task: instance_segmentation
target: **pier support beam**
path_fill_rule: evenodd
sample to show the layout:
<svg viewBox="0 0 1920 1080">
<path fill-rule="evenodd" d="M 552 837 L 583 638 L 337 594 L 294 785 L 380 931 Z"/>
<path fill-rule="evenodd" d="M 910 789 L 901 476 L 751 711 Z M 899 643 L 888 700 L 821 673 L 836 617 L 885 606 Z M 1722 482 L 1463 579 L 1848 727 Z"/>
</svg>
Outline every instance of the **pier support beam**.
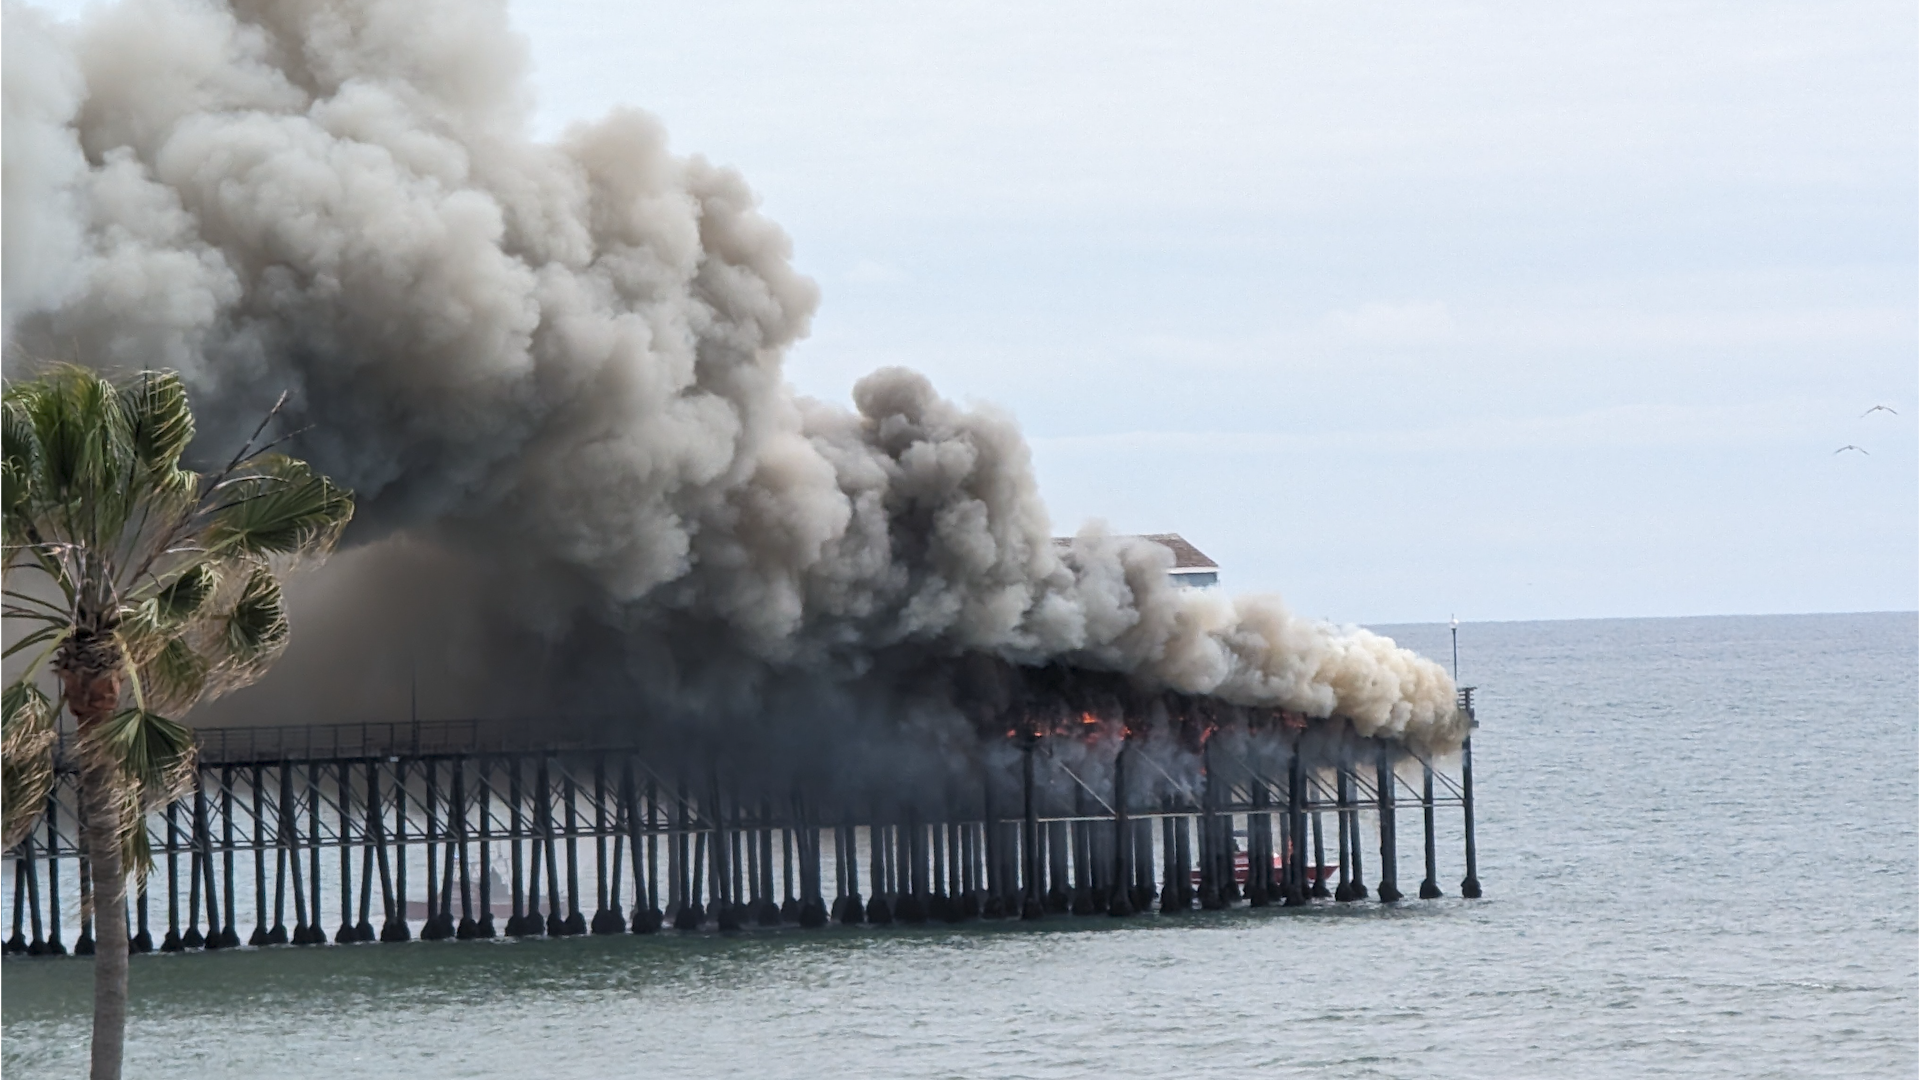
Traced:
<svg viewBox="0 0 1920 1080">
<path fill-rule="evenodd" d="M 1276 895 L 1284 896 L 1284 888 L 1273 879 L 1273 838 L 1270 790 L 1259 775 L 1249 775 L 1249 806 L 1247 836 L 1248 848 L 1248 872 L 1245 891 L 1250 907 L 1266 907 Z"/>
<path fill-rule="evenodd" d="M 1337 902 L 1350 902 L 1353 898 L 1351 891 L 1352 862 L 1351 864 L 1349 817 L 1351 796 L 1347 770 L 1343 764 L 1335 767 L 1335 821 L 1337 838 L 1338 882 L 1333 895 Z"/>
<path fill-rule="evenodd" d="M 676 930 L 696 930 L 704 920 L 704 910 L 700 907 L 696 891 L 703 868 L 704 839 L 693 834 L 687 783 L 681 778 L 673 815 L 679 825 L 673 834 L 670 853 L 678 856 L 671 867 L 675 897 L 670 913 Z"/>
<path fill-rule="evenodd" d="M 1132 833 L 1127 812 L 1126 770 L 1128 742 L 1123 734 L 1113 767 L 1113 870 L 1107 914 L 1116 917 L 1127 917 L 1135 913 L 1131 895 L 1133 878 L 1133 854 Z"/>
<path fill-rule="evenodd" d="M 622 793 L 629 822 L 629 841 L 635 888 L 635 905 L 628 923 L 631 932 L 637 934 L 653 934 L 663 926 L 664 918 L 658 906 L 654 853 L 655 849 L 654 808 L 657 800 L 655 783 L 650 779 L 647 790 L 647 806 L 644 823 L 639 812 L 639 796 L 633 769 L 633 762 L 630 757 L 623 760 Z M 644 863 L 642 857 L 642 833 L 646 855 Z"/>
<path fill-rule="evenodd" d="M 179 832 L 177 816 L 178 803 L 169 803 L 164 811 L 166 835 L 165 859 L 168 882 L 168 931 L 160 945 L 163 952 L 178 952 L 183 948 L 180 927 L 179 891 L 177 860 L 179 849 Z M 15 937 L 20 935 L 16 908 Z M 16 863 L 17 889 L 19 869 Z"/>
<path fill-rule="evenodd" d="M 1325 861 L 1325 850 L 1323 834 L 1323 813 L 1319 808 L 1323 803 L 1313 798 L 1311 786 L 1309 786 L 1309 799 L 1313 852 L 1313 863 L 1309 893 L 1311 897 L 1321 899 L 1329 898 L 1331 894 L 1326 882 L 1327 865 Z"/>
<path fill-rule="evenodd" d="M 12 932 L 0 949 L 9 954 L 25 954 L 27 944 L 23 932 L 25 913 L 25 861 L 21 853 L 25 850 L 24 845 L 15 850 L 15 881 L 12 923 Z"/>
<path fill-rule="evenodd" d="M 200 773 L 196 773 L 191 827 L 193 850 L 189 868 L 190 892 L 188 911 L 188 929 L 181 939 L 185 948 L 207 948 L 210 940 L 218 937 L 216 906 L 213 896 L 214 879 L 211 867 L 211 845 L 205 792 Z M 197 928 L 203 894 L 208 925 L 207 935 L 203 936 Z"/>
<path fill-rule="evenodd" d="M 578 935 L 587 933 L 586 920 L 580 906 L 580 896 L 577 843 L 578 829 L 578 794 L 576 784 L 571 774 L 563 775 L 562 793 L 565 801 L 564 810 L 568 913 L 562 925 L 562 932 L 568 935 Z"/>
<path fill-rule="evenodd" d="M 872 895 L 867 904 L 865 913 L 868 921 L 876 926 L 893 922 L 893 908 L 887 897 L 891 890 L 887 869 L 889 844 L 887 826 L 876 822 L 868 826 L 870 875 Z"/>
<path fill-rule="evenodd" d="M 1174 820 L 1175 857 L 1178 872 L 1174 884 L 1174 896 L 1178 910 L 1189 911 L 1194 907 L 1197 897 L 1194 877 L 1196 848 L 1194 843 L 1197 820 L 1193 815 L 1182 814 Z"/>
<path fill-rule="evenodd" d="M 394 862 L 390 865 L 384 819 L 386 808 L 376 789 L 378 763 L 369 763 L 369 808 L 379 807 L 376 823 L 376 841 L 385 915 L 378 939 L 386 944 L 409 941 L 412 934 L 406 920 L 405 906 L 406 885 L 405 825 L 405 759 L 395 764 L 395 801 Z"/>
<path fill-rule="evenodd" d="M 320 764 L 309 762 L 306 768 L 308 819 L 308 882 L 310 915 L 305 944 L 326 944 L 327 936 L 322 923 L 321 903 L 322 889 L 321 873 L 322 857 L 320 840 L 321 818 Z M 346 844 L 342 836 L 343 849 Z"/>
<path fill-rule="evenodd" d="M 613 908 L 617 900 L 617 886 L 609 887 L 607 788 L 603 758 L 596 758 L 594 764 L 594 817 L 595 825 L 596 909 L 589 924 L 590 932 L 597 935 L 620 933 L 625 931 L 624 921 Z M 620 848 L 615 837 L 615 856 Z"/>
<path fill-rule="evenodd" d="M 459 940 L 470 940 L 479 936 L 479 925 L 473 916 L 473 885 L 469 860 L 469 807 L 466 785 L 466 758 L 455 758 L 451 765 L 451 792 L 449 813 L 450 839 L 454 845 L 452 858 L 457 859 L 461 914 L 453 935 Z M 443 899 L 443 921 L 450 918 L 449 903 Z M 483 882 L 483 909 L 485 891 Z"/>
<path fill-rule="evenodd" d="M 1288 838 L 1286 857 L 1287 877 L 1285 903 L 1289 906 L 1300 906 L 1308 903 L 1308 890 L 1306 794 L 1306 772 L 1303 757 L 1296 737 L 1289 763 L 1288 800 L 1287 812 Z"/>
<path fill-rule="evenodd" d="M 1425 875 L 1419 889 L 1420 899 L 1434 899 L 1443 895 L 1437 883 L 1437 862 L 1435 832 L 1434 777 L 1431 764 L 1423 761 L 1423 811 Z"/>
<path fill-rule="evenodd" d="M 1198 857 L 1200 872 L 1199 903 L 1202 910 L 1217 910 L 1227 906 L 1229 899 L 1221 878 L 1222 857 L 1219 818 L 1216 808 L 1221 796 L 1210 741 L 1202 749 L 1203 770 L 1200 814 L 1198 820 L 1199 844 Z M 1231 874 L 1231 854 L 1226 854 L 1225 864 Z"/>
<path fill-rule="evenodd" d="M 820 865 L 820 825 L 811 816 L 805 803 L 797 800 L 796 819 L 801 826 L 799 851 L 801 855 L 802 893 L 799 923 L 802 927 L 811 929 L 825 926 L 827 922 L 827 911 L 822 888 Z"/>
<path fill-rule="evenodd" d="M 24 843 L 26 880 L 26 891 L 32 936 L 25 950 L 28 955 L 39 956 L 47 953 L 47 944 L 44 938 L 38 886 L 38 862 L 34 854 L 34 843 L 30 834 Z"/>
<path fill-rule="evenodd" d="M 222 819 L 222 861 L 224 893 L 223 926 L 220 938 L 220 947 L 239 947 L 240 943 L 236 928 L 236 907 L 235 838 L 233 770 L 225 767 L 222 771 L 221 813 Z"/>
<path fill-rule="evenodd" d="M 646 909 L 636 914 L 630 925 L 635 933 L 655 933 L 664 925 L 665 917 L 661 905 L 658 870 L 658 828 L 666 822 L 664 816 L 658 814 L 658 782 L 649 778 L 646 790 L 646 874 L 645 881 Z M 632 777 L 632 762 L 629 758 L 626 768 L 628 777 Z M 636 869 L 639 864 L 636 850 Z"/>
<path fill-rule="evenodd" d="M 136 932 L 129 942 L 130 950 L 135 953 L 152 952 L 154 947 L 149 927 L 148 892 L 146 885 L 142 883 L 138 891 L 135 903 L 137 916 Z"/>
<path fill-rule="evenodd" d="M 1403 895 L 1397 887 L 1397 840 L 1395 826 L 1395 808 L 1396 782 L 1392 759 L 1388 748 L 1382 744 L 1377 751 L 1376 768 L 1377 798 L 1380 835 L 1381 879 L 1377 888 L 1378 898 L 1383 902 L 1397 902 Z"/>
<path fill-rule="evenodd" d="M 1477 876 L 1477 855 L 1475 843 L 1475 822 L 1471 735 L 1462 744 L 1461 756 L 1463 817 L 1466 875 L 1462 882 L 1462 896 L 1471 899 L 1481 898 L 1482 893 L 1481 884 Z"/>
<path fill-rule="evenodd" d="M 553 790 L 550 780 L 548 760 L 543 756 L 538 765 L 537 777 L 536 810 L 540 820 L 541 835 L 540 839 L 546 882 L 547 914 L 544 926 L 549 937 L 565 936 L 570 933 L 569 920 L 561 914 L 562 908 L 558 847 L 559 843 L 553 812 Z"/>
<path fill-rule="evenodd" d="M 509 868 L 510 877 L 509 886 L 511 911 L 504 933 L 512 938 L 529 935 L 527 907 L 528 895 L 526 869 L 524 799 L 520 760 L 516 755 L 508 763 Z"/>
<path fill-rule="evenodd" d="M 305 873 L 301 859 L 298 809 L 294 799 L 292 777 L 294 766 L 284 762 L 280 768 L 280 812 L 279 816 L 280 842 L 278 846 L 290 873 L 296 920 L 293 930 L 286 940 L 295 945 L 309 944 L 308 897 L 305 885 Z M 279 905 L 276 899 L 276 922 L 279 922 Z"/>
<path fill-rule="evenodd" d="M 846 862 L 848 879 L 847 883 L 848 897 L 842 912 L 842 922 L 849 925 L 857 924 L 865 921 L 867 917 L 867 906 L 860 888 L 859 832 L 857 825 L 849 824 L 843 828 L 847 847 Z M 870 881 L 868 890 L 877 896 L 879 889 L 878 885 Z"/>
<path fill-rule="evenodd" d="M 913 806 L 907 806 L 903 813 L 903 822 L 899 829 L 899 856 L 903 867 L 899 886 L 900 898 L 896 905 L 895 916 L 901 921 L 912 924 L 921 924 L 927 921 L 928 874 L 926 830 Z"/>
<path fill-rule="evenodd" d="M 255 881 L 256 925 L 247 942 L 248 946 L 259 947 L 267 944 L 268 933 L 266 919 L 264 806 L 263 769 L 257 765 L 251 769 L 253 854 Z"/>
<path fill-rule="evenodd" d="M 1020 917 L 1030 920 L 1042 918 L 1044 911 L 1038 880 L 1043 870 L 1039 863 L 1039 826 L 1035 788 L 1034 755 L 1038 739 L 1029 737 L 1024 740 L 1022 766 L 1024 809 L 1023 825 L 1020 843 L 1022 859 L 1020 888 L 1021 904 Z"/>
<path fill-rule="evenodd" d="M 1367 899 L 1369 892 L 1365 880 L 1364 859 L 1363 855 L 1364 845 L 1360 820 L 1360 806 L 1357 789 L 1357 781 L 1351 764 L 1343 763 L 1340 767 L 1348 809 L 1346 817 L 1348 855 L 1352 858 L 1352 871 L 1349 877 L 1349 900 Z"/>
<path fill-rule="evenodd" d="M 479 872 L 478 877 L 479 908 L 480 914 L 475 926 L 473 936 L 477 939 L 490 940 L 498 936 L 494 920 L 492 886 L 495 876 L 492 860 L 491 788 L 493 772 L 493 760 L 482 756 L 478 761 L 477 807 Z"/>
<path fill-rule="evenodd" d="M 764 800 L 760 806 L 759 828 L 755 831 L 759 842 L 760 902 L 759 922 L 762 926 L 779 926 L 784 918 L 780 903 L 775 900 L 775 878 L 773 863 L 774 816 L 772 806 Z"/>
</svg>

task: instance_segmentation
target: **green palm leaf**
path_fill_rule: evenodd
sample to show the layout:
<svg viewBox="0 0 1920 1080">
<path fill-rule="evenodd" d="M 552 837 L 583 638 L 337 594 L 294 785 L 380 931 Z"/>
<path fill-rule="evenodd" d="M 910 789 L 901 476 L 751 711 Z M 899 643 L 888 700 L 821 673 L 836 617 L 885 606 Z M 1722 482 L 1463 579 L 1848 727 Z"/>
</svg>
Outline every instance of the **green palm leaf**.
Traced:
<svg viewBox="0 0 1920 1080">
<path fill-rule="evenodd" d="M 172 627 L 197 615 L 213 595 L 220 582 L 220 575 L 211 563 L 198 563 L 177 576 L 158 591 L 152 598 L 156 622 L 163 627 Z"/>
<path fill-rule="evenodd" d="M 141 708 L 126 708 L 92 730 L 83 752 L 103 755 L 136 788 L 142 806 L 164 805 L 191 789 L 197 750 L 189 727 Z"/>
<path fill-rule="evenodd" d="M 120 637 L 131 660 L 145 679 L 147 667 L 166 650 L 177 651 L 187 647 L 179 632 L 205 611 L 220 583 L 220 574 L 211 563 L 195 563 L 145 599 L 137 599 L 124 613 L 120 627 Z M 168 664 L 164 671 L 186 671 L 178 662 Z"/>
<path fill-rule="evenodd" d="M 90 763 L 105 764 L 124 781 L 115 793 L 120 802 L 121 840 L 124 865 L 142 880 L 153 865 L 151 851 L 144 826 L 144 812 L 177 800 L 192 788 L 197 752 L 190 728 L 142 708 L 127 708 L 91 729 L 84 738 L 82 753 Z"/>
<path fill-rule="evenodd" d="M 6 537 L 9 544 L 21 542 L 24 538 L 21 534 L 30 523 L 19 516 L 34 496 L 33 480 L 39 455 L 37 434 L 24 400 L 14 394 L 10 386 L 4 405 L 0 407 L 0 497 L 3 501 L 6 523 Z"/>
<path fill-rule="evenodd" d="M 143 372 L 122 388 L 117 399 L 134 456 L 142 467 L 154 472 L 173 471 L 195 434 L 195 425 L 184 384 L 176 372 Z"/>
<path fill-rule="evenodd" d="M 126 430 L 135 484 L 150 489 L 152 498 L 184 506 L 195 494 L 197 474 L 179 467 L 179 460 L 194 436 L 195 425 L 182 379 L 174 372 L 143 372 L 119 390 L 117 401 Z"/>
<path fill-rule="evenodd" d="M 229 482 L 204 536 L 207 549 L 214 554 L 258 556 L 315 552 L 327 550 L 352 516 L 352 494 L 313 472 L 305 463 L 277 454 L 257 458 L 254 474 Z"/>
<path fill-rule="evenodd" d="M 11 848 L 27 835 L 41 816 L 54 783 L 52 750 L 56 740 L 53 725 L 53 704 L 43 692 L 24 679 L 7 687 L 0 695 L 0 824 L 0 847 Z"/>
<path fill-rule="evenodd" d="M 226 621 L 224 645 L 232 660 L 243 667 L 269 657 L 284 644 L 289 631 L 280 584 L 269 571 L 259 568 L 252 573 Z"/>
<path fill-rule="evenodd" d="M 201 697 L 208 684 L 210 665 L 206 657 L 192 647 L 184 637 L 176 636 L 169 639 L 140 665 L 138 673 L 145 705 L 149 708 L 170 709 L 188 708 Z"/>
<path fill-rule="evenodd" d="M 72 366 L 61 366 L 44 375 L 38 392 L 24 398 L 40 452 L 39 477 L 46 485 L 49 499 L 93 501 L 119 480 L 129 457 L 124 420 L 111 383 L 90 371 Z"/>
</svg>

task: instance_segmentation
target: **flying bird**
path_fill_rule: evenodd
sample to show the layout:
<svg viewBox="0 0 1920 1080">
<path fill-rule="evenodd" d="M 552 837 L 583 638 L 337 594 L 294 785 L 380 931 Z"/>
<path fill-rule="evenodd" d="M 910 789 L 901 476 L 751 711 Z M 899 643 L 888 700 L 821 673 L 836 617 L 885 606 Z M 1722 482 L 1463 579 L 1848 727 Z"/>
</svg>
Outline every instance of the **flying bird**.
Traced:
<svg viewBox="0 0 1920 1080">
<path fill-rule="evenodd" d="M 1869 452 L 1855 445 L 1849 444 L 1834 451 L 1834 454 L 1840 454 L 1850 450 L 1859 452 L 1866 456 Z"/>
<path fill-rule="evenodd" d="M 1885 405 L 1876 405 L 1860 415 L 1863 418 L 1875 412 L 1879 412 L 1883 411 L 1894 415 L 1898 415 L 1897 410 Z"/>
</svg>

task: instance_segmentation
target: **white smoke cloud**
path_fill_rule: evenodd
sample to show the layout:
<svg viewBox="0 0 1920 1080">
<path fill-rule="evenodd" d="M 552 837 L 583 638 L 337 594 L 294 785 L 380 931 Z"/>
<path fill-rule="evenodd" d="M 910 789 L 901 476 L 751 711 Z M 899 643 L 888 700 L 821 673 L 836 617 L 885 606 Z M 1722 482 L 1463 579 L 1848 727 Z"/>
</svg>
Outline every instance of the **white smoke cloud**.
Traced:
<svg viewBox="0 0 1920 1080">
<path fill-rule="evenodd" d="M 13 5 L 5 13 L 5 317 L 13 354 L 76 356 L 108 366 L 176 366 L 189 380 L 209 443 L 226 448 L 286 389 L 301 453 L 359 494 L 355 539 L 365 546 L 306 583 L 289 670 L 237 699 L 250 712 L 356 707 L 353 685 L 382 656 L 434 654 L 465 708 L 503 701 L 645 701 L 696 718 L 805 713 L 792 686 L 849 688 L 974 653 L 1119 671 L 1142 685 L 1351 719 L 1358 730 L 1445 749 L 1461 738 L 1450 682 L 1436 665 L 1369 633 L 1298 620 L 1274 597 L 1230 598 L 1172 588 L 1162 549 L 1089 531 L 1058 553 L 1018 427 L 1005 414 L 949 403 L 915 372 L 884 368 L 856 384 L 853 412 L 796 395 L 782 374 L 784 352 L 807 332 L 818 290 L 792 267 L 790 243 L 736 172 L 668 152 L 665 132 L 649 115 L 623 108 L 546 144 L 528 138 L 524 48 L 499 5 L 429 0 L 122 0 L 65 27 Z"/>
</svg>

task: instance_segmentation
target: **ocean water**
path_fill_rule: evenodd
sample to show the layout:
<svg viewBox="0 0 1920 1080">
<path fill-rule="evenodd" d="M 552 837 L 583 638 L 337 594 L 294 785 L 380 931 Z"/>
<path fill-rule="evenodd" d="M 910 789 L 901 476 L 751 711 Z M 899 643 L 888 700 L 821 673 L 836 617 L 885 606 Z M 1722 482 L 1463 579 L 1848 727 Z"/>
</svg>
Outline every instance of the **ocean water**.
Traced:
<svg viewBox="0 0 1920 1080">
<path fill-rule="evenodd" d="M 1917 949 L 1917 619 L 1912 613 L 1488 624 L 1462 627 L 1462 681 L 1481 687 L 1475 758 L 1483 898 L 1354 905 L 927 928 L 453 943 L 136 957 L 129 1077 L 736 1077 L 769 1078 L 1306 1076 L 1371 1077 L 1913 1077 L 1920 1068 Z M 13 1078 L 84 1074 L 91 969 L 87 961 L 8 958 L 0 967 L 0 1069 Z M 1385 627 L 1404 643 L 1444 658 L 1445 627 Z M 1417 826 L 1402 825 L 1402 883 L 1418 880 Z M 1457 894 L 1457 830 L 1443 830 L 1443 881 Z"/>
</svg>

